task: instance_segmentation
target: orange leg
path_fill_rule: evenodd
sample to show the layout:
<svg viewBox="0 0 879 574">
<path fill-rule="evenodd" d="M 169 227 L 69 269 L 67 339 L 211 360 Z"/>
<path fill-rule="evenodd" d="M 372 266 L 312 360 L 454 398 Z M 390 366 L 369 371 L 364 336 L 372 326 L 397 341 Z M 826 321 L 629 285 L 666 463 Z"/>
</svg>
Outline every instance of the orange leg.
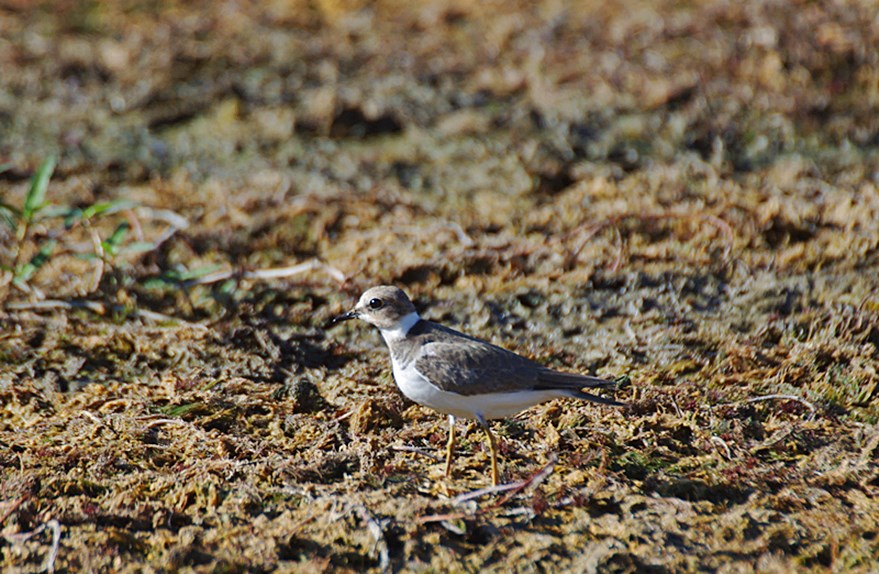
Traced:
<svg viewBox="0 0 879 574">
<path fill-rule="evenodd" d="M 449 434 L 446 452 L 446 461 L 445 476 L 448 478 L 451 474 L 451 468 L 455 445 L 455 417 L 450 414 L 448 418 L 449 422 Z"/>
<path fill-rule="evenodd" d="M 477 414 L 477 419 L 479 423 L 484 429 L 489 441 L 490 446 L 492 473 L 492 485 L 496 487 L 499 483 L 497 460 L 497 443 L 488 423 L 483 416 Z"/>
</svg>

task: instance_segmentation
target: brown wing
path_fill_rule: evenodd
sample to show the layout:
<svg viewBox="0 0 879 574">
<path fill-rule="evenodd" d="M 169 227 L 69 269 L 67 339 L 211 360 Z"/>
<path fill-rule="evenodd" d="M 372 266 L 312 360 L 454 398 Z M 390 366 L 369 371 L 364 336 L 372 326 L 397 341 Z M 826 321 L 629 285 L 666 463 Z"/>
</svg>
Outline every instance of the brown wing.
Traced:
<svg viewBox="0 0 879 574">
<path fill-rule="evenodd" d="M 428 321 L 420 321 L 409 335 L 419 343 L 411 348 L 420 348 L 421 352 L 414 358 L 416 370 L 441 389 L 466 396 L 493 392 L 531 390 L 568 390 L 571 396 L 604 404 L 619 405 L 623 403 L 582 392 L 583 388 L 613 388 L 615 384 L 599 378 L 571 373 L 554 371 L 515 353 Z"/>
<path fill-rule="evenodd" d="M 461 339 L 454 342 L 435 341 L 424 345 L 422 354 L 415 360 L 415 369 L 443 390 L 467 396 L 471 395 L 505 391 L 532 390 L 538 382 L 538 374 L 543 367 L 527 359 L 509 351 L 478 341 Z"/>
</svg>

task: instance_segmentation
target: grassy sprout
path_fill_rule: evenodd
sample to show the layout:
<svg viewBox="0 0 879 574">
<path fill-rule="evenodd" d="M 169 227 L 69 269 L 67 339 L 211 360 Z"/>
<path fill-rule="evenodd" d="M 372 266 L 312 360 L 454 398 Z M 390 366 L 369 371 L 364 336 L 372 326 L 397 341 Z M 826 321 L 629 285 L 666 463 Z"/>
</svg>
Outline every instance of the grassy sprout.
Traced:
<svg viewBox="0 0 879 574">
<path fill-rule="evenodd" d="M 116 261 L 119 256 L 149 252 L 157 247 L 154 243 L 129 239 L 131 225 L 127 222 L 118 223 L 108 237 L 102 239 L 93 225 L 97 220 L 137 207 L 134 202 L 123 200 L 99 202 L 83 207 L 50 204 L 48 200 L 49 184 L 58 160 L 52 156 L 43 161 L 30 180 L 23 202 L 20 207 L 0 200 L 0 223 L 11 231 L 7 239 L 11 243 L 8 249 L 2 249 L 6 256 L 0 255 L 1 288 L 11 284 L 23 292 L 34 292 L 30 284 L 40 269 L 55 258 L 64 255 L 73 255 L 79 258 L 96 262 L 96 279 L 92 284 L 91 292 L 100 286 L 100 279 L 107 270 L 117 271 Z M 82 227 L 90 230 L 93 237 L 93 251 L 71 252 L 69 247 L 70 241 L 64 242 L 65 237 L 73 230 Z M 48 230 L 41 233 L 34 232 L 36 222 L 46 226 Z M 0 294 L 0 299 L 5 299 L 8 293 L 4 290 Z M 8 169 L 9 165 L 1 165 L 0 171 Z"/>
</svg>

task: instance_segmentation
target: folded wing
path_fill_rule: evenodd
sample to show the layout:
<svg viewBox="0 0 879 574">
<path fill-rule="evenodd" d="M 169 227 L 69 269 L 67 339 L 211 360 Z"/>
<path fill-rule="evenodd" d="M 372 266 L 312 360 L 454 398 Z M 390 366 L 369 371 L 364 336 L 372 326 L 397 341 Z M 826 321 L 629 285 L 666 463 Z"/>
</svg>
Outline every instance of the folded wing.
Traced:
<svg viewBox="0 0 879 574">
<path fill-rule="evenodd" d="M 490 393 L 535 390 L 564 390 L 569 396 L 608 405 L 623 406 L 620 402 L 584 392 L 583 388 L 615 388 L 614 383 L 596 377 L 555 371 L 505 349 L 476 340 L 466 341 L 459 339 L 453 342 L 435 341 L 427 343 L 415 363 L 416 370 L 426 377 L 435 385 L 446 391 L 466 396 Z"/>
</svg>

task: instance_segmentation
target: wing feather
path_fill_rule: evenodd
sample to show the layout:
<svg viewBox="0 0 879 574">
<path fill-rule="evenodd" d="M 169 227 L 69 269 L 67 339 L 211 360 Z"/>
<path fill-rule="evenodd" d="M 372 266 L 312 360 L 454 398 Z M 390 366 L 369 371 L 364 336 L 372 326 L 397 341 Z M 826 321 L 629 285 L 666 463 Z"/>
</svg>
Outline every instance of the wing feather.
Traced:
<svg viewBox="0 0 879 574">
<path fill-rule="evenodd" d="M 511 392 L 527 390 L 561 390 L 573 397 L 611 405 L 623 405 L 616 401 L 584 392 L 584 388 L 612 388 L 616 385 L 609 381 L 591 376 L 555 371 L 515 353 L 432 322 L 421 320 L 409 334 L 417 345 L 411 347 L 412 355 L 401 357 L 404 361 L 414 360 L 415 369 L 440 389 L 466 396 L 497 392 Z M 414 353 L 415 348 L 420 348 L 420 353 Z"/>
<path fill-rule="evenodd" d="M 415 363 L 416 370 L 441 389 L 466 396 L 471 395 L 505 391 L 527 390 L 533 388 L 536 383 L 540 365 L 509 351 L 477 341 L 470 341 L 465 344 L 457 341 L 455 343 L 439 342 L 428 343 Z"/>
</svg>

